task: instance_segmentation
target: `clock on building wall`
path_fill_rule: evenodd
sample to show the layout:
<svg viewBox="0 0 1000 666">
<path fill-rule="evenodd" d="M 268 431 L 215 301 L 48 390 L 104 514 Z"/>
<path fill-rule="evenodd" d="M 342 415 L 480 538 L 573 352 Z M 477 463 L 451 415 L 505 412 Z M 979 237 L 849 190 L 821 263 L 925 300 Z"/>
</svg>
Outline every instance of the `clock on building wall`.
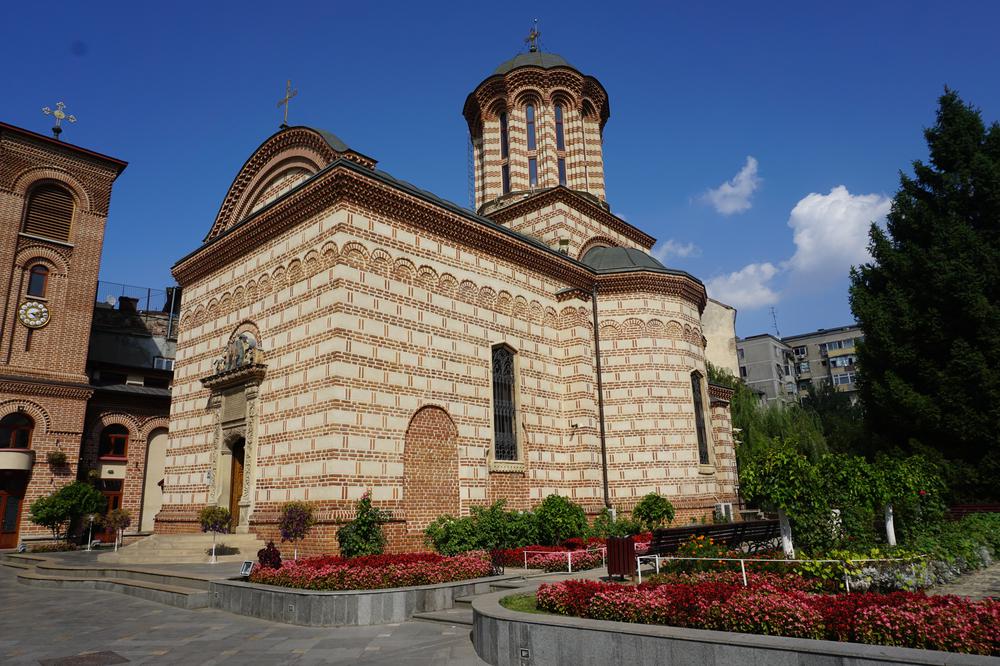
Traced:
<svg viewBox="0 0 1000 666">
<path fill-rule="evenodd" d="M 20 307 L 18 311 L 18 316 L 21 322 L 26 326 L 33 329 L 44 327 L 49 321 L 49 311 L 47 307 L 44 303 L 36 301 L 26 301 Z"/>
</svg>

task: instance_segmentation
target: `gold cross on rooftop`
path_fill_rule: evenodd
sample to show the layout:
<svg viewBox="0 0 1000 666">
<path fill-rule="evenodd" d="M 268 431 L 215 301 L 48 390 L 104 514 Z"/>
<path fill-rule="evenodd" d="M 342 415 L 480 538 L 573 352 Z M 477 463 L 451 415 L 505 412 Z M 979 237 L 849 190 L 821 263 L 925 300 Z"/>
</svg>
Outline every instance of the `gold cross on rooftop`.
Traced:
<svg viewBox="0 0 1000 666">
<path fill-rule="evenodd" d="M 55 138 L 58 139 L 62 131 L 61 124 L 62 120 L 65 120 L 70 123 L 75 123 L 77 119 L 73 115 L 69 115 L 64 112 L 65 104 L 61 101 L 56 103 L 56 108 L 54 111 L 49 107 L 43 107 L 42 112 L 47 115 L 51 115 L 55 117 L 55 124 L 52 129 Z"/>
<path fill-rule="evenodd" d="M 532 28 L 528 35 L 525 39 L 525 43 L 529 44 L 529 52 L 538 52 L 538 40 L 541 34 L 537 29 L 538 19 L 534 19 L 534 23 Z"/>
<path fill-rule="evenodd" d="M 288 107 L 289 101 L 297 95 L 297 90 L 292 89 L 290 80 L 287 79 L 285 97 L 278 102 L 277 106 L 280 107 L 284 104 L 284 113 L 283 122 L 281 126 L 283 128 L 288 128 Z"/>
</svg>

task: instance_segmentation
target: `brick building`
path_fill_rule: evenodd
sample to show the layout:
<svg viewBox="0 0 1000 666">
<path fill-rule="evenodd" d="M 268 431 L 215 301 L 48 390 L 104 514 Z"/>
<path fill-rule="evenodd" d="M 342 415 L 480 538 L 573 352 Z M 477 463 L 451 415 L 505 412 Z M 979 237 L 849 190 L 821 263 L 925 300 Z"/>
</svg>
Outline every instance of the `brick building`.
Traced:
<svg viewBox="0 0 1000 666">
<path fill-rule="evenodd" d="M 682 518 L 710 514 L 716 503 L 735 501 L 736 472 L 726 388 L 707 385 L 701 315 L 707 302 L 703 283 L 686 273 L 668 268 L 647 254 L 656 240 L 613 213 L 605 197 L 602 133 L 611 111 L 604 86 L 555 55 L 531 51 L 503 64 L 468 96 L 463 109 L 473 142 L 477 213 L 452 204 L 376 168 L 376 160 L 327 132 L 307 127 L 285 127 L 259 145 L 237 174 L 202 245 L 176 263 L 172 272 L 184 290 L 171 407 L 163 507 L 156 519 L 156 532 L 197 532 L 196 512 L 205 504 L 231 507 L 238 530 L 273 539 L 280 504 L 299 498 L 318 505 L 320 523 L 306 550 L 335 551 L 334 531 L 366 489 L 395 517 L 388 530 L 393 549 L 421 546 L 423 528 L 439 514 L 466 514 L 470 507 L 505 499 L 510 507 L 528 509 L 550 493 L 565 494 L 595 513 L 607 503 L 627 512 L 643 494 L 656 490 L 672 499 Z"/>
<path fill-rule="evenodd" d="M 157 496 L 144 487 L 163 477 L 146 479 L 147 459 L 152 450 L 153 467 L 162 466 L 166 440 L 170 371 L 158 372 L 124 356 L 129 338 L 155 336 L 136 313 L 106 312 L 95 306 L 99 267 L 112 186 L 126 162 L 0 122 L 0 263 L 4 270 L 2 318 L 0 322 L 0 548 L 15 547 L 19 542 L 50 538 L 49 530 L 30 523 L 28 508 L 33 500 L 77 479 L 88 479 L 104 491 L 110 506 L 130 508 L 135 522 L 132 531 L 151 530 Z M 159 375 L 159 396 L 116 391 L 116 384 L 129 384 L 124 374 L 120 383 L 99 371 L 108 361 L 142 381 L 143 374 Z"/>
</svg>

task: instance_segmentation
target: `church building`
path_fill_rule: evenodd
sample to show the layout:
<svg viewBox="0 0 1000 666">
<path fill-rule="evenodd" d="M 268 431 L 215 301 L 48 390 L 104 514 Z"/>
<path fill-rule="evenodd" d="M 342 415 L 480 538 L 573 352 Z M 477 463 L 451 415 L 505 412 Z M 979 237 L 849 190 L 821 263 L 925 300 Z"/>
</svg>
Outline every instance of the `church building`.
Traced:
<svg viewBox="0 0 1000 666">
<path fill-rule="evenodd" d="M 230 507 L 237 531 L 277 540 L 278 508 L 290 499 L 314 502 L 320 520 L 305 548 L 312 552 L 336 552 L 336 528 L 352 517 L 355 501 L 369 489 L 376 504 L 393 514 L 387 532 L 392 549 L 423 548 L 423 530 L 434 518 L 504 499 L 509 508 L 529 509 L 551 493 L 565 494 L 594 514 L 607 505 L 627 513 L 644 494 L 658 491 L 675 503 L 680 521 L 712 514 L 716 505 L 736 502 L 736 472 L 727 388 L 708 384 L 702 321 L 707 296 L 702 282 L 684 271 L 668 268 L 649 254 L 656 239 L 614 214 L 605 192 L 602 137 L 611 109 L 604 85 L 558 56 L 533 49 L 502 64 L 466 97 L 463 112 L 472 138 L 476 213 L 379 170 L 376 159 L 323 129 L 287 125 L 262 143 L 239 170 L 202 244 L 175 264 L 172 272 L 183 290 L 164 475 L 163 504 L 155 523 L 156 533 L 198 532 L 197 512 L 207 504 Z"/>
</svg>

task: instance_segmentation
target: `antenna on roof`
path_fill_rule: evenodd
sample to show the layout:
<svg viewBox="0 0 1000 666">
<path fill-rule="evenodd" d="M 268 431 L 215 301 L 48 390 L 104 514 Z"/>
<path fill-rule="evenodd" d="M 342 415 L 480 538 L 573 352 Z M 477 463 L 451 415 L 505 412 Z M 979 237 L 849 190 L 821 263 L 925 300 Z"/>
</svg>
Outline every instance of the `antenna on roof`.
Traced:
<svg viewBox="0 0 1000 666">
<path fill-rule="evenodd" d="M 770 312 L 774 329 L 775 331 L 775 336 L 780 339 L 780 333 L 778 327 L 775 308 L 772 305 L 770 308 Z"/>
</svg>

